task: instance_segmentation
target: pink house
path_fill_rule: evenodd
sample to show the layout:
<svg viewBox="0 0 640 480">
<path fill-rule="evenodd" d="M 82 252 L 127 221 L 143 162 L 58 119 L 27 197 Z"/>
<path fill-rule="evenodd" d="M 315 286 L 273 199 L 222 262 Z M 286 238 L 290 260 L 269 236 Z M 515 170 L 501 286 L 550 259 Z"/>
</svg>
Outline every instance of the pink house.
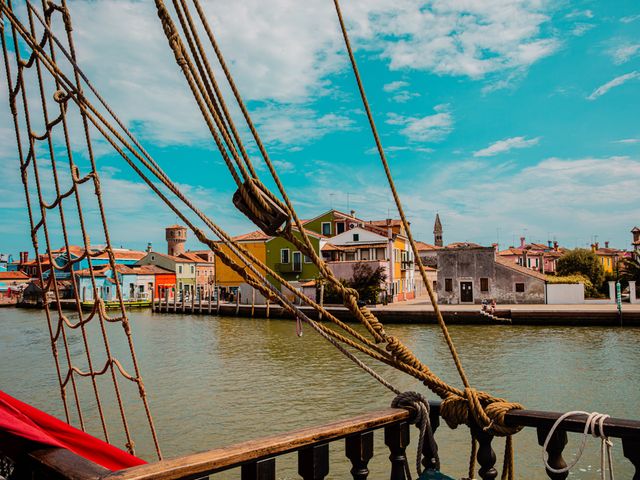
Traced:
<svg viewBox="0 0 640 480">
<path fill-rule="evenodd" d="M 497 253 L 503 259 L 524 267 L 544 273 L 555 273 L 557 260 L 564 254 L 564 249 L 559 247 L 557 242 L 553 242 L 549 241 L 548 244 L 533 243 L 525 244 L 525 237 L 520 237 L 520 247 L 511 247 Z"/>
</svg>

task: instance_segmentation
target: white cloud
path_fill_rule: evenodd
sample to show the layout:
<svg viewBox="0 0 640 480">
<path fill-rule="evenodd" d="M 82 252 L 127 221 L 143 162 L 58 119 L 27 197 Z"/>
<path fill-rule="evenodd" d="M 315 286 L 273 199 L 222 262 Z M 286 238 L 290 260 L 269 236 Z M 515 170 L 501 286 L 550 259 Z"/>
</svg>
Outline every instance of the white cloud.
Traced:
<svg viewBox="0 0 640 480">
<path fill-rule="evenodd" d="M 614 143 L 627 144 L 633 144 L 640 143 L 640 138 L 629 138 L 625 139 L 621 139 L 614 142 Z"/>
<path fill-rule="evenodd" d="M 419 93 L 407 91 L 408 90 L 398 91 L 395 95 L 393 95 L 391 99 L 396 102 L 399 103 L 405 103 L 415 98 L 417 98 L 421 96 Z"/>
<path fill-rule="evenodd" d="M 427 142 L 440 140 L 450 133 L 453 129 L 453 118 L 449 110 L 449 106 L 444 104 L 433 107 L 437 114 L 420 117 L 409 117 L 393 113 L 389 113 L 386 123 L 390 125 L 402 126 L 398 132 L 414 142 Z"/>
<path fill-rule="evenodd" d="M 588 9 L 586 10 L 574 10 L 566 15 L 565 14 L 565 18 L 569 19 L 580 18 L 588 18 L 590 19 L 594 17 L 594 15 L 592 11 Z"/>
<path fill-rule="evenodd" d="M 577 23 L 574 27 L 572 31 L 572 34 L 579 37 L 582 36 L 595 27 L 595 25 L 594 24 L 584 23 Z"/>
<path fill-rule="evenodd" d="M 347 114 L 337 113 L 320 114 L 309 107 L 290 105 L 269 104 L 256 110 L 253 115 L 254 120 L 261 125 L 260 131 L 261 137 L 273 147 L 280 147 L 286 145 L 294 145 L 298 146 L 312 142 L 328 134 L 339 131 L 355 130 L 354 121 Z"/>
<path fill-rule="evenodd" d="M 594 100 L 603 95 L 613 88 L 621 85 L 628 81 L 638 78 L 640 78 L 640 72 L 634 71 L 629 73 L 619 76 L 595 89 L 587 98 L 589 100 Z"/>
<path fill-rule="evenodd" d="M 631 23 L 639 19 L 640 19 L 640 14 L 636 15 L 634 15 L 622 17 L 620 20 L 623 23 Z"/>
<path fill-rule="evenodd" d="M 528 139 L 523 136 L 518 136 L 498 141 L 483 149 L 474 152 L 473 157 L 485 157 L 492 156 L 509 151 L 513 149 L 528 148 L 537 145 L 539 142 L 540 137 Z"/>
<path fill-rule="evenodd" d="M 610 51 L 614 64 L 619 65 L 627 62 L 640 51 L 640 44 L 636 43 L 636 44 L 625 43 L 627 44 L 620 45 Z"/>
<path fill-rule="evenodd" d="M 393 92 L 398 90 L 409 85 L 407 82 L 403 81 L 395 81 L 388 83 L 383 86 L 383 90 L 386 92 Z"/>
</svg>

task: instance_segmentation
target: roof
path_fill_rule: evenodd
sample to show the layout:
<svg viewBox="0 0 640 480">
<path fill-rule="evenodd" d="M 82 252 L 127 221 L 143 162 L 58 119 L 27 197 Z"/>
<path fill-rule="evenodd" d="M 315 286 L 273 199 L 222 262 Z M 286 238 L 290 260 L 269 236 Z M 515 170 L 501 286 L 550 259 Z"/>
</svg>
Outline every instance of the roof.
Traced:
<svg viewBox="0 0 640 480">
<path fill-rule="evenodd" d="M 307 220 L 301 221 L 302 225 L 308 223 L 318 219 L 330 213 L 334 213 L 335 217 L 342 217 L 345 219 L 350 219 L 354 220 L 358 222 L 364 222 L 364 220 L 346 213 L 333 209 L 331 209 L 320 214 L 312 218 Z"/>
<path fill-rule="evenodd" d="M 28 280 L 30 277 L 22 272 L 20 271 L 4 271 L 0 272 L 0 281 L 5 280 Z"/>
<path fill-rule="evenodd" d="M 458 248 L 477 248 L 482 246 L 476 243 L 470 242 L 455 242 L 447 245 L 445 248 L 449 249 Z M 491 248 L 489 247 L 482 247 L 484 248 Z"/>
<path fill-rule="evenodd" d="M 179 255 L 179 257 L 188 259 L 189 260 L 196 263 L 201 263 L 212 264 L 215 262 L 209 262 L 193 252 L 184 252 Z"/>
<path fill-rule="evenodd" d="M 386 219 L 382 220 L 370 220 L 366 222 L 368 224 L 381 227 L 388 226 L 401 226 L 403 225 L 401 220 L 399 219 Z"/>
<path fill-rule="evenodd" d="M 616 256 L 621 255 L 625 252 L 623 251 L 618 249 L 610 248 L 600 248 L 594 251 L 597 255 L 610 256 Z"/>
<path fill-rule="evenodd" d="M 309 281 L 304 283 L 299 286 L 303 287 L 311 287 L 316 285 L 316 281 L 315 280 L 311 280 Z"/>
<path fill-rule="evenodd" d="M 345 249 L 344 248 L 339 246 L 328 243 L 326 243 L 326 244 L 322 246 L 321 251 L 342 251 Z"/>
<path fill-rule="evenodd" d="M 507 268 L 518 272 L 524 274 L 546 281 L 546 275 L 539 272 L 519 265 L 514 263 L 510 260 L 498 257 L 496 257 L 496 263 Z"/>
<path fill-rule="evenodd" d="M 441 247 L 430 244 L 420 241 L 416 241 L 415 243 L 418 250 L 419 251 L 424 251 L 437 250 L 442 248 L 444 247 Z"/>
<path fill-rule="evenodd" d="M 172 225 L 164 228 L 167 229 L 187 229 L 187 227 L 177 224 Z"/>
<path fill-rule="evenodd" d="M 423 267 L 425 271 L 437 271 L 437 268 L 431 267 L 423 264 Z M 419 267 L 416 262 L 415 270 L 418 271 L 419 271 Z"/>
<path fill-rule="evenodd" d="M 640 227 L 636 226 L 630 231 L 633 232 L 638 232 L 640 231 Z"/>
<path fill-rule="evenodd" d="M 272 238 L 260 230 L 256 230 L 248 233 L 232 237 L 233 240 L 238 241 L 265 241 Z"/>
<path fill-rule="evenodd" d="M 149 275 L 168 274 L 176 274 L 172 271 L 155 265 L 135 265 L 130 267 L 134 270 L 139 274 Z"/>
<path fill-rule="evenodd" d="M 433 233 L 442 233 L 443 229 L 440 219 L 439 215 L 437 212 L 435 219 L 434 225 L 434 229 Z"/>
<path fill-rule="evenodd" d="M 195 263 L 191 260 L 188 260 L 188 259 L 161 253 L 159 252 L 149 252 L 144 255 L 146 256 L 151 254 L 160 256 L 169 259 L 178 263 Z"/>
</svg>

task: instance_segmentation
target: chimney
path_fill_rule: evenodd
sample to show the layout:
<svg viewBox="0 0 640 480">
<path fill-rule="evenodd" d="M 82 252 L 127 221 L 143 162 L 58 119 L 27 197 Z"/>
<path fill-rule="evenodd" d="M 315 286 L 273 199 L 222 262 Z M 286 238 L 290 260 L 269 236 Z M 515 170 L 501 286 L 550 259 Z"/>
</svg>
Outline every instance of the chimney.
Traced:
<svg viewBox="0 0 640 480">
<path fill-rule="evenodd" d="M 552 248 L 552 241 L 550 240 L 548 240 L 548 247 L 551 248 Z"/>
<path fill-rule="evenodd" d="M 146 249 L 146 253 L 147 251 L 148 253 L 152 251 L 152 243 L 150 242 L 149 241 Z"/>
<path fill-rule="evenodd" d="M 609 248 L 609 241 L 605 241 L 605 248 Z"/>
<path fill-rule="evenodd" d="M 353 217 L 355 217 L 356 211 L 354 210 L 350 210 L 350 215 Z"/>
<path fill-rule="evenodd" d="M 23 264 L 28 262 L 28 251 L 21 251 L 19 255 L 20 261 L 20 262 L 18 263 Z"/>
<path fill-rule="evenodd" d="M 558 243 L 557 241 L 553 241 L 553 247 L 554 251 L 558 251 L 559 247 L 558 248 Z"/>
<path fill-rule="evenodd" d="M 492 246 L 495 252 L 496 251 L 497 253 L 498 249 L 498 243 L 492 243 Z"/>
</svg>

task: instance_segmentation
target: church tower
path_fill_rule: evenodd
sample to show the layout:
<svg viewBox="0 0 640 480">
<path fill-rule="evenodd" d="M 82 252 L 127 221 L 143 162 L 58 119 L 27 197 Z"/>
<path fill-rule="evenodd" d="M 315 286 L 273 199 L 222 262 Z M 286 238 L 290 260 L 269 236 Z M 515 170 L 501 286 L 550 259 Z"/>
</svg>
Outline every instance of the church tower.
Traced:
<svg viewBox="0 0 640 480">
<path fill-rule="evenodd" d="M 440 214 L 436 214 L 433 234 L 434 232 L 434 245 L 439 247 L 443 247 L 443 230 L 439 215 Z"/>
<path fill-rule="evenodd" d="M 168 247 L 168 254 L 172 256 L 177 256 L 184 253 L 185 249 L 184 245 L 186 241 L 187 229 L 186 227 L 179 225 L 174 225 L 165 228 Z"/>
</svg>

